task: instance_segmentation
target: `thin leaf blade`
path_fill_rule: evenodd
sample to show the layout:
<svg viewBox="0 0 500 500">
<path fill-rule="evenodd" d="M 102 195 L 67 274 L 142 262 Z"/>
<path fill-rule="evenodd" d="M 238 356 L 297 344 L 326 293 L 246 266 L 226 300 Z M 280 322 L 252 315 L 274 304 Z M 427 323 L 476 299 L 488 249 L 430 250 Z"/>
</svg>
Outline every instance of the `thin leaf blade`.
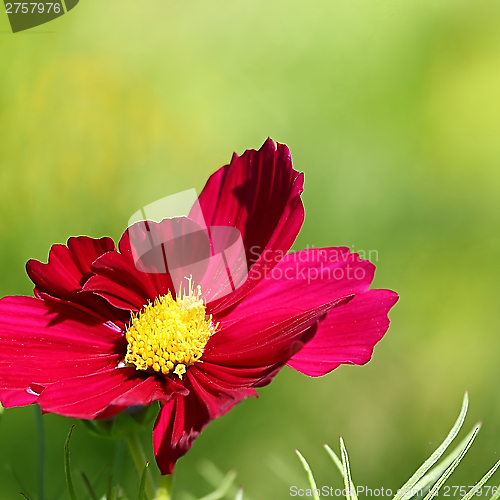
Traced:
<svg viewBox="0 0 500 500">
<path fill-rule="evenodd" d="M 298 450 L 295 450 L 307 474 L 308 478 L 313 494 L 313 496 L 314 500 L 320 500 L 319 498 L 318 491 L 314 477 L 311 469 L 308 463 L 302 455 Z"/>
<path fill-rule="evenodd" d="M 456 436 L 460 430 L 464 422 L 468 407 L 468 394 L 466 391 L 463 401 L 460 413 L 454 425 L 443 442 L 441 444 L 434 452 L 410 478 L 401 488 L 395 496 L 393 500 L 407 500 L 413 496 L 412 491 L 417 483 L 425 474 L 439 459 L 443 454 Z"/>
<path fill-rule="evenodd" d="M 448 454 L 444 460 L 433 468 L 414 485 L 412 493 L 415 493 L 436 482 L 443 473 L 467 445 L 467 444 L 474 433 L 476 427 L 481 425 L 478 423 L 457 446 L 453 451 Z M 411 496 L 406 498 L 412 498 Z"/>
<path fill-rule="evenodd" d="M 459 455 L 446 470 L 438 480 L 423 500 L 430 500 L 438 494 L 441 487 L 448 479 L 459 464 L 465 455 L 468 451 L 478 433 L 480 429 L 480 425 L 477 425 L 474 430 L 474 432 L 468 442 L 466 446 Z"/>
<path fill-rule="evenodd" d="M 73 425 L 70 430 L 64 445 L 64 455 L 65 473 L 68 492 L 70 496 L 71 500 L 78 500 L 74 487 L 71 471 L 70 462 L 70 441 L 75 425 Z"/>
<path fill-rule="evenodd" d="M 477 492 L 482 487 L 498 468 L 500 465 L 500 459 L 483 477 L 462 499 L 463 500 L 470 500 Z"/>
<path fill-rule="evenodd" d="M 340 443 L 342 460 L 342 464 L 345 472 L 344 475 L 345 492 L 347 500 L 357 500 L 356 490 L 353 483 L 350 471 L 350 466 L 347 451 L 342 437 L 340 437 Z"/>
<path fill-rule="evenodd" d="M 146 496 L 145 489 L 146 491 L 147 470 L 148 468 L 150 463 L 151 462 L 147 461 L 144 467 L 141 477 L 139 489 L 138 500 L 146 500 Z"/>
</svg>

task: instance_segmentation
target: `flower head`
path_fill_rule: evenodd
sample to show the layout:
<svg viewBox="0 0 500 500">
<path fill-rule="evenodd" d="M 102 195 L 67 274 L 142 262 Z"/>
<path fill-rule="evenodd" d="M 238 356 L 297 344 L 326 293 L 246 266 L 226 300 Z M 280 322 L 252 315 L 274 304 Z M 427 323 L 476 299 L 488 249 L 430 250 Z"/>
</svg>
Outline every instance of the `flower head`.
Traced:
<svg viewBox="0 0 500 500">
<path fill-rule="evenodd" d="M 53 245 L 47 264 L 29 260 L 26 269 L 35 286 L 35 297 L 6 297 L 0 300 L 0 399 L 5 407 L 38 403 L 44 411 L 84 419 L 107 419 L 132 406 L 160 402 L 161 408 L 152 434 L 156 460 L 163 474 L 171 473 L 177 459 L 184 454 L 207 424 L 268 383 L 285 364 L 310 376 L 324 375 L 343 363 L 364 364 L 370 359 L 374 346 L 389 328 L 387 314 L 398 298 L 389 290 L 368 290 L 374 274 L 374 265 L 343 247 L 304 250 L 287 254 L 301 227 L 305 215 L 301 199 L 303 175 L 293 170 L 288 147 L 268 140 L 259 151 L 249 150 L 211 176 L 188 217 L 165 219 L 161 222 L 143 221 L 128 227 L 117 247 L 110 238 L 71 237 L 66 245 Z"/>
</svg>

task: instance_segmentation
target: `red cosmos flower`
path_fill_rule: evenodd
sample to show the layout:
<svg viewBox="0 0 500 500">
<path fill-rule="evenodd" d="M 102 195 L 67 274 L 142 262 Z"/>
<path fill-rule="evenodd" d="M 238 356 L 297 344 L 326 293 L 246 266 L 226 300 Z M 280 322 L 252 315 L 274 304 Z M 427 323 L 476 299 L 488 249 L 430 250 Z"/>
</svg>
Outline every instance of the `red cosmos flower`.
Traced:
<svg viewBox="0 0 500 500">
<path fill-rule="evenodd" d="M 259 151 L 249 150 L 211 176 L 188 217 L 134 224 L 123 234 L 117 249 L 110 238 L 71 237 L 66 245 L 53 245 L 47 265 L 31 259 L 26 269 L 34 284 L 35 297 L 4 297 L 0 302 L 0 399 L 5 408 L 38 403 L 44 411 L 82 419 L 107 419 L 131 406 L 160 402 L 161 408 L 152 434 L 157 464 L 163 474 L 172 473 L 176 460 L 184 454 L 207 424 L 268 383 L 285 364 L 310 376 L 324 375 L 343 363 L 364 364 L 370 359 L 375 344 L 381 339 L 390 324 L 387 315 L 398 295 L 388 290 L 368 290 L 374 274 L 374 265 L 343 248 L 312 249 L 287 254 L 303 223 L 304 213 L 301 198 L 303 175 L 293 170 L 288 147 L 268 140 Z M 158 254 L 174 256 L 162 266 Z M 186 263 L 196 272 L 185 278 Z"/>
</svg>

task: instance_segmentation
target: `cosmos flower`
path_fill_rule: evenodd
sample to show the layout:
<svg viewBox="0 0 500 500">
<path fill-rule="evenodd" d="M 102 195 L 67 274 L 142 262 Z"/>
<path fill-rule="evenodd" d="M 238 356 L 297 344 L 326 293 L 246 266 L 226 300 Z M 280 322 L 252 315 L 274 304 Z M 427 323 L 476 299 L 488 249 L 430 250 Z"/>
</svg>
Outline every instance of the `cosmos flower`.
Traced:
<svg viewBox="0 0 500 500">
<path fill-rule="evenodd" d="M 107 419 L 132 406 L 160 402 L 160 411 L 153 430 L 154 452 L 162 474 L 171 474 L 178 458 L 185 454 L 206 425 L 264 386 L 286 365 L 310 376 L 324 375 L 343 363 L 364 364 L 370 359 L 374 346 L 389 328 L 388 311 L 399 298 L 390 290 L 368 290 L 374 274 L 374 265 L 345 248 L 311 249 L 288 253 L 303 223 L 304 211 L 301 199 L 303 175 L 293 170 L 288 147 L 268 140 L 259 151 L 248 150 L 212 175 L 187 217 L 138 222 L 127 229 L 116 248 L 111 238 L 94 239 L 84 236 L 69 239 L 67 245 L 53 245 L 47 265 L 31 259 L 26 269 L 34 284 L 34 297 L 14 296 L 0 299 L 0 400 L 5 407 L 39 404 L 43 411 L 83 419 Z"/>
</svg>

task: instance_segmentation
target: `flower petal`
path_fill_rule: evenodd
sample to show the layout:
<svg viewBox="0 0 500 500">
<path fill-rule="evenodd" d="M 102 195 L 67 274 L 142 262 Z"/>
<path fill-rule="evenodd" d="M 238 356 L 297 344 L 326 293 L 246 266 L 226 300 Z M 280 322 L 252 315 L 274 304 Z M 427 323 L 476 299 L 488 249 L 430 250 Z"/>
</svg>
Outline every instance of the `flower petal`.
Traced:
<svg viewBox="0 0 500 500">
<path fill-rule="evenodd" d="M 54 300 L 60 302 L 74 303 L 85 307 L 94 314 L 98 313 L 101 317 L 114 318 L 113 310 L 99 297 L 90 293 L 81 293 L 82 287 L 87 280 L 92 276 L 91 265 L 97 258 L 106 253 L 115 251 L 115 243 L 109 238 L 94 239 L 84 236 L 69 238 L 67 245 L 54 245 L 50 250 L 48 263 L 44 264 L 36 260 L 29 260 L 26 266 L 27 273 L 35 285 L 35 295 L 43 296 L 45 300 Z"/>
<path fill-rule="evenodd" d="M 94 262 L 91 270 L 97 274 L 90 278 L 84 286 L 84 290 L 96 293 L 118 308 L 137 311 L 158 296 L 171 292 L 173 296 L 187 276 L 192 276 L 194 283 L 200 284 L 205 276 L 210 256 L 210 242 L 205 232 L 193 221 L 185 217 L 181 218 L 166 219 L 159 223 L 148 221 L 138 222 L 126 230 L 119 244 L 120 252 L 105 254 Z"/>
<path fill-rule="evenodd" d="M 36 402 L 38 395 L 34 393 L 29 393 L 25 390 L 0 390 L 0 402 L 4 408 L 8 408 L 24 406 L 29 405 Z"/>
<path fill-rule="evenodd" d="M 210 421 L 224 414 L 236 404 L 249 396 L 256 395 L 254 389 L 240 389 L 229 391 L 219 385 L 216 380 L 205 375 L 193 366 L 187 372 L 185 382 L 190 394 L 185 397 L 175 395 L 170 401 L 163 405 L 154 427 L 153 436 L 153 444 L 156 460 L 162 474 L 171 474 L 177 460 L 189 450 L 194 440 Z"/>
<path fill-rule="evenodd" d="M 249 272 L 247 280 L 235 291 L 209 304 L 209 313 L 215 313 L 238 301 L 269 272 L 291 247 L 303 223 L 304 211 L 300 197 L 303 183 L 303 175 L 295 171 L 292 167 L 290 152 L 286 146 L 281 144 L 274 145 L 272 140 L 268 139 L 259 151 L 248 150 L 241 157 L 234 154 L 230 164 L 220 169 L 210 177 L 189 217 L 198 222 L 201 227 L 228 226 L 236 228 L 241 234 L 245 250 Z"/>
<path fill-rule="evenodd" d="M 281 366 L 302 347 L 304 342 L 313 335 L 318 322 L 325 316 L 329 309 L 350 299 L 343 298 L 336 302 L 330 302 L 302 311 L 294 307 L 281 308 L 267 308 L 263 302 L 260 309 L 253 307 L 248 307 L 244 299 L 227 318 L 227 323 L 221 323 L 221 329 L 214 334 L 207 343 L 202 360 L 227 367 L 234 367 L 239 369 L 262 367 L 263 371 L 261 376 L 266 376 L 269 370 L 273 370 L 273 365 Z M 237 316 L 237 320 L 232 319 L 232 315 Z"/>
<path fill-rule="evenodd" d="M 65 378 L 94 373 L 117 364 L 125 352 L 124 336 L 115 326 L 100 324 L 88 324 L 87 319 L 79 310 L 66 307 L 57 311 L 50 305 L 39 298 L 22 297 L 6 297 L 0 300 L 0 316 L 2 320 L 0 327 L 0 389 L 17 390 L 29 389 L 34 383 L 43 387 Z M 67 314 L 61 314 L 61 310 Z"/>
<path fill-rule="evenodd" d="M 155 290 L 148 275 L 137 270 L 131 263 L 126 256 L 116 252 L 104 255 L 95 262 L 93 269 L 96 274 L 90 278 L 85 284 L 83 289 L 87 292 L 91 292 L 101 297 L 110 303 L 113 307 L 124 310 L 130 310 L 137 311 L 147 304 L 151 297 L 155 297 Z"/>
<path fill-rule="evenodd" d="M 171 379 L 151 376 L 141 376 L 135 368 L 119 368 L 103 371 L 89 376 L 69 378 L 52 385 L 45 389 L 37 401 L 45 412 L 51 412 L 70 417 L 88 419 L 98 418 L 106 411 L 106 419 L 115 415 L 127 407 L 138 405 L 146 406 L 155 401 L 168 401 L 173 393 L 187 394 L 187 390 L 181 385 Z"/>
<path fill-rule="evenodd" d="M 33 259 L 27 262 L 27 271 L 37 290 L 59 298 L 67 299 L 73 296 L 74 292 L 80 290 L 82 285 L 92 274 L 90 266 L 98 257 L 107 252 L 115 250 L 114 242 L 109 238 L 94 239 L 84 236 L 69 239 L 67 245 L 54 245 L 50 250 L 48 263 L 44 264 Z"/>
<path fill-rule="evenodd" d="M 209 372 L 223 380 L 234 380 L 239 378 L 242 385 L 261 386 L 267 384 L 286 361 L 293 356 L 297 356 L 305 342 L 313 342 L 317 327 L 321 328 L 321 321 L 334 310 L 345 308 L 347 303 L 358 293 L 366 290 L 373 279 L 374 267 L 369 261 L 361 260 L 357 254 L 351 254 L 347 248 L 329 248 L 308 250 L 287 255 L 245 298 L 229 311 L 224 311 L 214 317 L 214 321 L 220 322 L 220 328 L 208 342 L 202 358 L 204 362 L 200 369 Z"/>
<path fill-rule="evenodd" d="M 373 280 L 375 266 L 368 261 L 360 259 L 358 254 L 350 253 L 347 247 L 333 247 L 304 250 L 286 255 L 282 260 L 252 292 L 224 319 L 225 323 L 250 313 L 254 310 L 277 308 L 292 308 L 297 310 L 306 311 L 326 303 L 349 297 L 357 293 L 366 291 Z"/>
<path fill-rule="evenodd" d="M 282 362 L 256 367 L 231 367 L 217 364 L 205 361 L 200 365 L 199 370 L 206 376 L 213 380 L 213 383 L 230 390 L 246 388 L 252 388 L 262 387 L 268 384 L 277 374 L 283 367 L 286 362 L 284 358 Z"/>
<path fill-rule="evenodd" d="M 309 376 L 317 376 L 324 375 L 343 363 L 358 364 L 364 364 L 370 360 L 375 344 L 382 338 L 389 326 L 388 312 L 398 299 L 398 294 L 388 290 L 371 290 L 358 294 L 347 304 L 329 311 L 324 321 L 320 323 L 317 333 L 305 346 L 301 351 L 294 355 L 287 364 L 293 368 Z"/>
</svg>

